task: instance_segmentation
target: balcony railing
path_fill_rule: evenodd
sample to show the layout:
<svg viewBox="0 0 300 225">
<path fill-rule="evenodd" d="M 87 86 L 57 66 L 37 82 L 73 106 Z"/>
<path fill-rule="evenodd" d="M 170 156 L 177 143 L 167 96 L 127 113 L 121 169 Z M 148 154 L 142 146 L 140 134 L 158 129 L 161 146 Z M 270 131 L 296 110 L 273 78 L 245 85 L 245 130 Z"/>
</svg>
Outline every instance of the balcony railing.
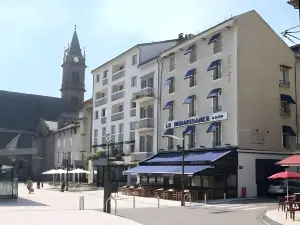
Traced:
<svg viewBox="0 0 300 225">
<path fill-rule="evenodd" d="M 131 110 L 130 108 L 130 117 L 136 116 L 136 108 L 132 108 Z"/>
<path fill-rule="evenodd" d="M 119 120 L 124 119 L 124 111 L 120 112 L 118 112 L 111 115 L 111 121 L 115 121 Z"/>
<path fill-rule="evenodd" d="M 141 90 L 133 94 L 133 100 L 137 100 L 142 98 L 147 97 L 153 98 L 155 95 L 154 88 L 150 87 L 145 87 L 147 88 L 144 88 Z"/>
<path fill-rule="evenodd" d="M 125 76 L 125 69 L 124 69 L 122 70 L 121 70 L 117 72 L 112 75 L 112 81 L 114 81 L 121 78 Z"/>
<path fill-rule="evenodd" d="M 102 80 L 102 84 L 103 86 L 108 84 L 108 78 L 106 78 Z"/>
<path fill-rule="evenodd" d="M 213 113 L 219 112 L 222 111 L 222 106 L 217 106 L 213 107 Z"/>
<path fill-rule="evenodd" d="M 118 134 L 118 142 L 120 142 L 124 141 L 124 134 L 122 133 L 120 134 Z"/>
<path fill-rule="evenodd" d="M 137 125 L 137 129 L 150 128 L 154 128 L 154 118 L 144 118 L 139 120 Z"/>
<path fill-rule="evenodd" d="M 107 104 L 107 97 L 104 97 L 95 101 L 95 105 L 96 107 L 99 106 L 106 104 Z"/>
<path fill-rule="evenodd" d="M 279 86 L 284 87 L 290 87 L 290 82 L 286 80 L 279 80 Z"/>
<path fill-rule="evenodd" d="M 114 93 L 112 93 L 111 98 L 112 102 L 113 101 L 123 98 L 125 93 L 125 90 L 122 90 Z"/>
<path fill-rule="evenodd" d="M 107 117 L 102 117 L 101 120 L 101 124 L 103 124 L 107 123 Z"/>
</svg>

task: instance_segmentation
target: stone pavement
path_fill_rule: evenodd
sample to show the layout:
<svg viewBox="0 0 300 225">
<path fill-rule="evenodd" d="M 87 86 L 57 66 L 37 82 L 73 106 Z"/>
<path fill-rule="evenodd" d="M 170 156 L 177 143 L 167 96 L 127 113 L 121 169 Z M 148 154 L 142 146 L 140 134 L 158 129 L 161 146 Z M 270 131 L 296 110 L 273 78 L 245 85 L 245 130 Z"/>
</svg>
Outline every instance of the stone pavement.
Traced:
<svg viewBox="0 0 300 225">
<path fill-rule="evenodd" d="M 266 213 L 266 217 L 267 217 L 265 221 L 269 224 L 274 224 L 291 225 L 300 225 L 300 213 L 298 212 L 295 213 L 295 221 L 289 218 L 289 214 L 287 219 L 285 219 L 286 217 L 286 213 L 280 210 L 279 213 L 277 209 L 271 209 L 273 210 L 268 210 Z"/>
</svg>

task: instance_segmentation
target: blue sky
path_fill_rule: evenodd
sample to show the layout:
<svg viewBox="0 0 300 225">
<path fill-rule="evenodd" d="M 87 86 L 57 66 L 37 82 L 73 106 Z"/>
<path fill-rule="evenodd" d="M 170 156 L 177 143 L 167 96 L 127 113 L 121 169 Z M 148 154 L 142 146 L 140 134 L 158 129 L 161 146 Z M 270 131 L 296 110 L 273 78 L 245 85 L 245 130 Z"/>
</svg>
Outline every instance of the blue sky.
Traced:
<svg viewBox="0 0 300 225">
<path fill-rule="evenodd" d="M 62 62 L 64 48 L 70 41 L 76 23 L 81 48 L 86 47 L 87 60 L 86 81 L 86 99 L 92 96 L 92 78 L 90 71 L 106 61 L 114 57 L 138 43 L 177 38 L 179 33 L 196 33 L 213 26 L 231 16 L 255 9 L 278 34 L 285 30 L 299 24 L 298 12 L 284 0 L 217 0 L 213 1 L 203 0 L 147 0 L 90 0 L 86 1 L 78 0 L 53 0 L 49 1 L 43 0 L 9 0 L 0 2 L 0 89 L 5 90 L 43 95 L 55 96 L 59 97 L 62 71 L 60 66 Z"/>
</svg>

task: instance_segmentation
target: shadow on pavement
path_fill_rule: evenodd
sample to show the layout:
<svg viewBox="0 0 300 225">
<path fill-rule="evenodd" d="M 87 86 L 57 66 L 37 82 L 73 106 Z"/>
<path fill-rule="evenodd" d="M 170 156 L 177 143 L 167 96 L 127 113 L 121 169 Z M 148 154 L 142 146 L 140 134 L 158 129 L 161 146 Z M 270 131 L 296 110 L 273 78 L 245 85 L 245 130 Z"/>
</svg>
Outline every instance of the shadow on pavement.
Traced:
<svg viewBox="0 0 300 225">
<path fill-rule="evenodd" d="M 0 207 L 3 206 L 9 207 L 24 206 L 48 206 L 48 205 L 37 202 L 22 198 L 19 197 L 18 199 L 8 199 L 0 200 Z"/>
</svg>

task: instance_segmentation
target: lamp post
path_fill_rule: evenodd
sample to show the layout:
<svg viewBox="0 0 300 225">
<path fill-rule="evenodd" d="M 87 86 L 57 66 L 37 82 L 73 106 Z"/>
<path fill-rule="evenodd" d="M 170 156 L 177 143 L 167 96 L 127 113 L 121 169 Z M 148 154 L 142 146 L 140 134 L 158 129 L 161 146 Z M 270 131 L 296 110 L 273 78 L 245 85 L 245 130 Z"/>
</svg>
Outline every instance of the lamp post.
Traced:
<svg viewBox="0 0 300 225">
<path fill-rule="evenodd" d="M 111 195 L 110 178 L 110 163 L 109 159 L 110 147 L 111 142 L 112 144 L 111 138 L 109 133 L 106 137 L 107 151 L 107 165 L 103 168 L 105 168 L 104 173 L 104 190 L 103 207 L 103 212 L 110 213 L 111 211 L 111 203 L 110 199 L 109 199 Z M 107 205 L 106 203 L 107 201 Z"/>
<path fill-rule="evenodd" d="M 182 177 L 181 190 L 181 206 L 184 206 L 184 191 L 185 187 L 184 182 L 184 153 L 185 143 L 185 139 L 183 135 L 183 138 L 180 138 L 176 136 L 172 135 L 164 135 L 161 137 L 167 137 L 172 138 L 176 140 L 181 140 L 182 142 L 182 146 L 181 150 L 182 156 L 182 160 L 181 164 L 182 168 L 182 172 L 181 177 Z"/>
<path fill-rule="evenodd" d="M 67 154 L 66 166 L 67 166 L 66 181 L 66 185 L 65 190 L 68 191 L 69 181 L 69 151 Z"/>
</svg>

